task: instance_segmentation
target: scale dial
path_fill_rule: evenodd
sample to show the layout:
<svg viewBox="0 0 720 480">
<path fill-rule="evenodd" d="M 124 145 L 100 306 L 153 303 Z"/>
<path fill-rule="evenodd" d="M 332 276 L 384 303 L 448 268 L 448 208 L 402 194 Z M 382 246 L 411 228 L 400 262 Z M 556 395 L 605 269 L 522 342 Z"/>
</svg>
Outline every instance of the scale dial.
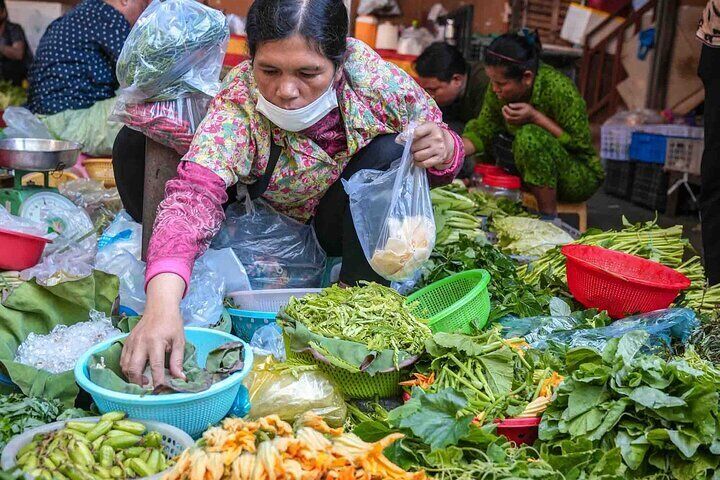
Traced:
<svg viewBox="0 0 720 480">
<path fill-rule="evenodd" d="M 19 216 L 31 220 L 47 225 L 49 232 L 53 232 L 66 239 L 80 238 L 94 228 L 92 221 L 86 212 L 64 196 L 51 192 L 39 192 L 24 200 L 19 209 Z"/>
</svg>

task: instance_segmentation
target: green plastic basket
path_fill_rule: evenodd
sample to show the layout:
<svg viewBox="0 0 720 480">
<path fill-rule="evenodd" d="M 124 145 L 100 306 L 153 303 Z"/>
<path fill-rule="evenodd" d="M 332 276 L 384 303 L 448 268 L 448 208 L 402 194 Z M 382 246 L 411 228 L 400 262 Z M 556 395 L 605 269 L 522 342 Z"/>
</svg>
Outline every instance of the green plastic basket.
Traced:
<svg viewBox="0 0 720 480">
<path fill-rule="evenodd" d="M 490 280 L 490 275 L 486 270 L 477 269 L 462 272 L 436 282 L 420 290 L 408 297 L 407 302 L 411 307 L 415 315 L 429 320 L 429 326 L 433 332 L 458 333 L 472 334 L 475 329 L 484 327 L 489 317 L 490 309 L 490 300 L 487 286 Z"/>
<path fill-rule="evenodd" d="M 366 399 L 399 397 L 402 392 L 402 388 L 399 384 L 405 377 L 409 377 L 410 369 L 406 369 L 384 373 L 378 373 L 372 376 L 362 372 L 352 372 L 318 360 L 310 352 L 295 352 L 287 349 L 287 360 L 293 359 L 308 364 L 317 365 L 320 371 L 327 375 L 340 391 L 347 399 L 366 400 Z"/>
</svg>

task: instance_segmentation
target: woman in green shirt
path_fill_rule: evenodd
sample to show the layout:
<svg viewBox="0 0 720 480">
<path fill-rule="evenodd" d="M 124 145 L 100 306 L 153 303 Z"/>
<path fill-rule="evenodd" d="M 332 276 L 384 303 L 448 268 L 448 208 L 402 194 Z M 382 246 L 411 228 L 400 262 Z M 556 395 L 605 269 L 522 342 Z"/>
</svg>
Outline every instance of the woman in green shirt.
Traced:
<svg viewBox="0 0 720 480">
<path fill-rule="evenodd" d="M 466 125 L 463 135 L 466 154 L 477 153 L 481 159 L 489 160 L 492 144 L 500 134 L 511 135 L 514 161 L 526 188 L 536 197 L 540 213 L 551 216 L 557 215 L 557 201 L 572 203 L 585 201 L 594 194 L 604 180 L 604 172 L 592 143 L 585 102 L 570 79 L 562 73 L 539 61 L 541 46 L 536 34 L 525 35 L 507 34 L 496 38 L 486 50 L 485 69 L 491 81 L 480 115 Z"/>
</svg>

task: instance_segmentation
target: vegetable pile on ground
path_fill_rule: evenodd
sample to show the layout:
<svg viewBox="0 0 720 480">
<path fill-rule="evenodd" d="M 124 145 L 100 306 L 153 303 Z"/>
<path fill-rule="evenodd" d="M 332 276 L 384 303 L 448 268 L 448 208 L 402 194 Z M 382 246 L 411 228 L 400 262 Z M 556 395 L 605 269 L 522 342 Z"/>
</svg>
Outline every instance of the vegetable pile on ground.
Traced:
<svg viewBox="0 0 720 480">
<path fill-rule="evenodd" d="M 492 422 L 495 418 L 518 417 L 537 417 L 547 407 L 554 388 L 562 381 L 562 377 L 543 365 L 541 357 L 535 352 L 527 350 L 525 341 L 517 338 L 504 340 L 497 329 L 491 329 L 477 336 L 443 333 L 437 333 L 427 343 L 427 351 L 431 359 L 430 367 L 422 374 L 416 374 L 413 381 L 405 382 L 405 386 L 417 386 L 435 394 L 448 388 L 464 392 L 468 400 L 467 413 L 472 414 L 479 423 Z"/>
<path fill-rule="evenodd" d="M 179 458 L 173 469 L 164 480 L 216 480 L 312 479 L 365 480 L 420 480 L 426 478 L 423 472 L 410 473 L 389 461 L 382 452 L 404 435 L 392 434 L 373 443 L 366 443 L 353 433 L 344 433 L 342 429 L 331 429 L 316 415 L 308 415 L 300 420 L 296 430 L 276 416 L 263 417 L 254 423 L 235 418 L 224 420 L 221 427 L 215 427 L 205 432 L 198 448 L 186 450 Z"/>
<path fill-rule="evenodd" d="M 444 246 L 436 247 L 426 267 L 425 273 L 416 287 L 420 288 L 459 272 L 479 268 L 487 270 L 491 278 L 488 288 L 491 300 L 490 322 L 509 314 L 521 317 L 532 317 L 548 313 L 549 303 L 552 297 L 547 289 L 541 290 L 522 281 L 517 272 L 517 264 L 509 257 L 493 246 L 475 241 L 462 235 L 457 242 Z"/>
<path fill-rule="evenodd" d="M 720 461 L 720 436 L 719 407 L 720 371 L 690 351 L 684 357 L 668 360 L 640 352 L 648 335 L 644 332 L 632 332 L 619 339 L 611 340 L 602 353 L 587 349 L 575 349 L 567 354 L 565 361 L 568 376 L 545 413 L 540 428 L 540 437 L 548 451 L 563 450 L 564 442 L 584 439 L 608 452 L 619 451 L 628 477 L 642 477 L 659 473 L 670 473 L 679 480 L 713 478 Z"/>
<path fill-rule="evenodd" d="M 143 424 L 125 419 L 125 414 L 121 412 L 109 412 L 101 417 L 98 422 L 82 421 L 67 421 L 64 428 L 44 435 L 37 435 L 18 451 L 17 464 L 22 470 L 36 478 L 47 480 L 58 478 L 81 479 L 116 479 L 148 477 L 165 470 L 169 461 L 162 448 L 162 435 L 158 432 L 147 432 Z M 59 478 L 58 473 L 64 476 Z"/>
<path fill-rule="evenodd" d="M 643 257 L 676 269 L 690 278 L 693 284 L 677 300 L 676 305 L 690 308 L 709 318 L 717 318 L 720 314 L 720 285 L 707 287 L 703 268 L 699 257 L 695 255 L 683 263 L 685 252 L 692 251 L 689 241 L 682 237 L 683 228 L 679 225 L 668 228 L 661 228 L 653 221 L 633 225 L 623 219 L 626 228 L 620 231 L 610 231 L 590 230 L 573 243 L 588 245 L 594 245 Z M 528 265 L 523 265 L 517 269 L 523 282 L 538 288 L 551 288 L 554 293 L 567 295 L 567 287 L 565 281 L 565 258 L 558 247 L 549 251 L 537 260 Z"/>
<path fill-rule="evenodd" d="M 0 395 L 0 451 L 4 448 L 7 442 L 14 436 L 23 433 L 25 430 L 66 418 L 85 416 L 84 411 L 77 409 L 70 409 L 64 411 L 59 401 L 28 397 L 21 394 L 11 394 L 9 395 Z"/>
</svg>

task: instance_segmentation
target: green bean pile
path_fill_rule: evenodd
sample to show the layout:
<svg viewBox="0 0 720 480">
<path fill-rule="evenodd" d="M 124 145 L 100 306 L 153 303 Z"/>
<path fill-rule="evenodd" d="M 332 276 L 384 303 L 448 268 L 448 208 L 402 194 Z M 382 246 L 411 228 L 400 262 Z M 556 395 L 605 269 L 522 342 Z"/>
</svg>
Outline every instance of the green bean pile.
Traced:
<svg viewBox="0 0 720 480">
<path fill-rule="evenodd" d="M 432 336 L 426 321 L 415 317 L 405 303 L 405 298 L 392 289 L 373 283 L 368 283 L 358 287 L 342 288 L 335 285 L 318 294 L 310 294 L 300 298 L 292 298 L 284 310 L 285 314 L 304 325 L 313 333 L 327 337 L 357 342 L 366 345 L 368 349 L 377 351 L 389 349 L 416 354 L 423 353 L 425 340 Z"/>
</svg>

